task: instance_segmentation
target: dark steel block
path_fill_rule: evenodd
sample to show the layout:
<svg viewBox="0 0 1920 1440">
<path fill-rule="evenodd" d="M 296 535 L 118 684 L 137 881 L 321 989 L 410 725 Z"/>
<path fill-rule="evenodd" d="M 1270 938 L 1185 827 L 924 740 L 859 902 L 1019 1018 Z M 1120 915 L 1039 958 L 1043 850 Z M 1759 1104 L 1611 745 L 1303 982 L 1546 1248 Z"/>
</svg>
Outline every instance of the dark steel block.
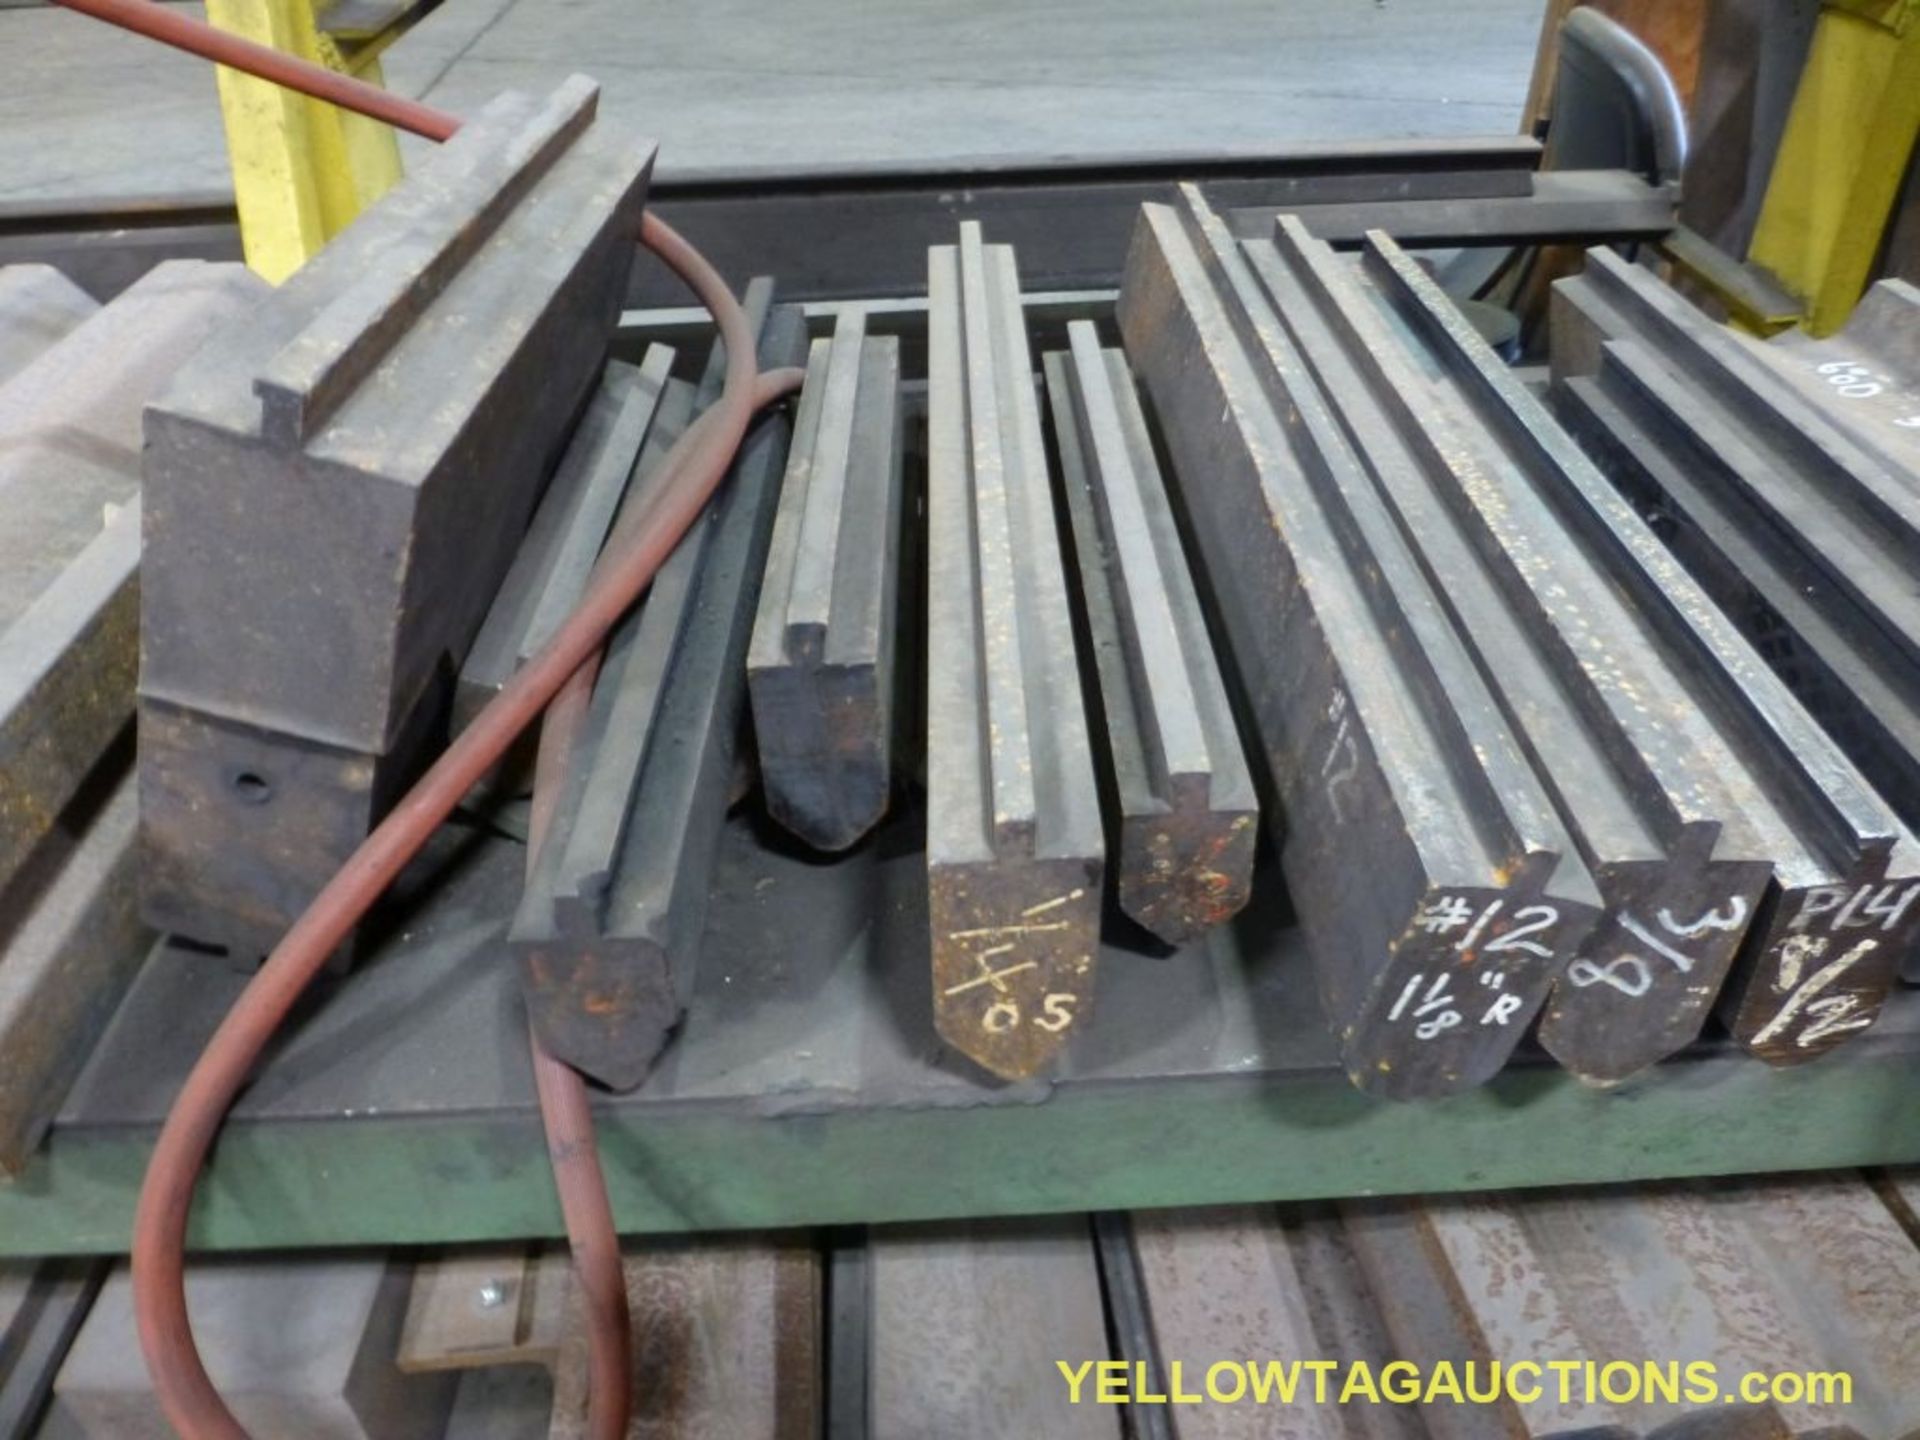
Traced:
<svg viewBox="0 0 1920 1440">
<path fill-rule="evenodd" d="M 520 666 L 537 653 L 576 606 L 639 462 L 642 448 L 654 424 L 674 358 L 671 348 L 651 345 L 639 367 L 611 360 L 573 435 L 459 673 L 454 697 L 453 730 L 463 730 Z"/>
<path fill-rule="evenodd" d="M 842 851 L 866 833 L 886 812 L 890 794 L 902 476 L 899 339 L 867 337 L 865 315 L 857 309 L 842 312 L 832 338 L 813 342 L 747 664 L 759 764 L 769 811 L 783 826 L 817 849 Z"/>
<path fill-rule="evenodd" d="M 757 421 L 719 495 L 659 571 L 642 605 L 620 625 L 608 647 L 575 763 L 509 934 L 532 1021 L 549 1052 L 616 1090 L 631 1089 L 643 1080 L 684 1010 L 695 972 L 715 850 L 726 813 L 736 747 L 745 712 L 746 650 L 788 447 L 789 425 L 783 413 L 770 412 Z M 622 520 L 652 499 L 666 445 L 690 418 L 696 399 L 688 386 L 671 381 Z M 806 343 L 799 312 L 782 308 L 766 318 L 759 351 L 763 369 L 799 363 Z M 709 405 L 719 392 L 724 360 L 717 347 L 699 397 Z M 767 288 L 748 302 L 765 314 Z"/>
<path fill-rule="evenodd" d="M 1501 1067 L 1599 914 L 1599 894 L 1498 706 L 1343 435 L 1340 417 L 1321 400 L 1233 237 L 1192 188 L 1180 209 L 1146 206 L 1136 233 L 1118 313 L 1129 356 L 1154 403 L 1234 668 L 1286 822 L 1282 862 L 1346 1070 L 1360 1088 L 1399 1099 L 1447 1093 L 1482 1083 Z"/>
<path fill-rule="evenodd" d="M 0 386 L 98 310 L 98 302 L 54 267 L 41 264 L 19 264 L 0 267 Z"/>
<path fill-rule="evenodd" d="M 576 76 L 543 101 L 509 93 L 490 104 L 340 237 L 186 368 L 147 416 L 146 580 L 142 626 L 143 824 L 148 915 L 180 932 L 249 952 L 269 948 L 414 771 L 445 722 L 455 676 L 512 561 L 542 488 L 598 376 L 626 285 L 654 147 L 594 124 L 596 87 Z M 238 834 L 272 836 L 266 849 L 236 842 Z"/>
<path fill-rule="evenodd" d="M 1118 898 L 1122 910 L 1164 941 L 1181 944 L 1233 916 L 1249 899 L 1259 805 L 1125 355 L 1101 348 L 1094 325 L 1082 320 L 1069 325 L 1069 352 L 1046 355 L 1044 365 L 1089 638 L 1095 660 L 1113 784 L 1108 800 L 1109 850 L 1119 857 Z"/>
<path fill-rule="evenodd" d="M 1620 489 L 1616 495 L 1589 464 L 1566 492 L 1619 538 L 1609 549 L 1612 571 L 1628 585 L 1672 592 L 1657 608 L 1715 704 L 1750 733 L 1751 762 L 1803 840 L 1807 864 L 1782 863 L 1763 934 L 1755 932 L 1722 996 L 1721 1012 L 1740 1041 L 1775 1064 L 1813 1058 L 1873 1022 L 1900 965 L 1920 944 L 1920 845 L 1874 791 L 1870 778 L 1909 819 L 1920 812 L 1920 628 L 1910 577 L 1920 553 L 1920 508 L 1892 426 L 1878 437 L 1844 426 L 1785 377 L 1774 358 L 1721 327 L 1648 275 L 1595 251 L 1583 276 L 1556 286 L 1555 388 L 1562 412 Z"/>
<path fill-rule="evenodd" d="M 1100 811 L 1015 262 L 1011 247 L 984 245 L 978 224 L 966 223 L 958 244 L 929 250 L 928 608 L 927 671 L 928 876 L 934 1023 L 947 1043 L 997 1076 L 1024 1079 L 1053 1063 L 1092 1003 L 1104 859 Z"/>
</svg>

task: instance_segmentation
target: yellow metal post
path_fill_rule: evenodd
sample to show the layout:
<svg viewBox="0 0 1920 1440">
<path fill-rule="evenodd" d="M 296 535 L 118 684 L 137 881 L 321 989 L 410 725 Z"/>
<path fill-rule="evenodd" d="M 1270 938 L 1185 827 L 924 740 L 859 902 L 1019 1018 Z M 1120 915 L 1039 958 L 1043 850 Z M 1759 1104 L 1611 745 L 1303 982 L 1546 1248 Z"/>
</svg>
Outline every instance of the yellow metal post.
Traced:
<svg viewBox="0 0 1920 1440">
<path fill-rule="evenodd" d="M 1825 0 L 1748 254 L 1808 304 L 1807 328 L 1820 336 L 1842 326 L 1869 282 L 1891 211 L 1920 133 L 1920 0 Z"/>
<path fill-rule="evenodd" d="M 294 271 L 400 177 L 398 144 L 390 128 L 273 84 L 220 67 L 217 76 L 246 262 L 256 272 L 276 284 Z M 357 65 L 348 63 L 331 39 L 318 29 L 311 0 L 207 0 L 208 19 L 220 28 L 331 68 L 380 84 L 379 63 L 371 53 Z"/>
</svg>

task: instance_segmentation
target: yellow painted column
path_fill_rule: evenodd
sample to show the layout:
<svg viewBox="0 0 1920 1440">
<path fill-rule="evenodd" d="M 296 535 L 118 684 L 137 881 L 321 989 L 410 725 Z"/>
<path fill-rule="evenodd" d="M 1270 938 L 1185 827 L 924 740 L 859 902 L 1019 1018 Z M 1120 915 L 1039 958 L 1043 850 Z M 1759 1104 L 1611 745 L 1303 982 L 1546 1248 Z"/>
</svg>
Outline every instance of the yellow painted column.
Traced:
<svg viewBox="0 0 1920 1440">
<path fill-rule="evenodd" d="M 398 142 L 389 128 L 284 88 L 220 66 L 217 77 L 246 263 L 274 284 L 288 276 L 400 177 Z M 310 0 L 207 0 L 208 19 L 219 28 L 336 70 L 349 70 L 336 46 L 318 30 Z M 370 58 L 357 70 L 361 78 L 380 83 L 378 61 Z"/>
<path fill-rule="evenodd" d="M 1748 254 L 1808 304 L 1807 329 L 1824 336 L 1843 325 L 1868 284 L 1899 189 L 1920 135 L 1920 0 L 1828 0 L 1822 9 Z"/>
</svg>

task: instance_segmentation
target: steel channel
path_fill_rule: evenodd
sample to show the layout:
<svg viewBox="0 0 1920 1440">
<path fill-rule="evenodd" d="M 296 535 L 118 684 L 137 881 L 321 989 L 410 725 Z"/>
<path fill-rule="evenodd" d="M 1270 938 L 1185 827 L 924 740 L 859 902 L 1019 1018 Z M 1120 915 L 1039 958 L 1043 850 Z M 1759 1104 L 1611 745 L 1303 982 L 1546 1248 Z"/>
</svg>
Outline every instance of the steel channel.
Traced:
<svg viewBox="0 0 1920 1440">
<path fill-rule="evenodd" d="M 868 832 L 886 812 L 891 789 L 903 478 L 903 409 L 900 397 L 900 344 L 896 337 L 868 337 L 864 312 L 850 308 L 839 316 L 831 337 L 813 341 L 746 665 L 761 775 L 768 811 L 787 829 L 819 850 L 842 851 Z"/>
<path fill-rule="evenodd" d="M 1811 1059 L 1871 1024 L 1920 933 L 1920 847 L 1840 747 L 1763 658 L 1783 628 L 1828 607 L 1815 596 L 1790 597 L 1767 568 L 1791 563 L 1766 525 L 1792 530 L 1795 519 L 1845 549 L 1844 526 L 1860 538 L 1872 523 L 1914 509 L 1886 471 L 1847 470 L 1848 437 L 1802 404 L 1782 382 L 1768 395 L 1773 371 L 1671 292 L 1642 285 L 1627 268 L 1595 255 L 1580 282 L 1560 288 L 1555 306 L 1567 332 L 1554 365 L 1565 411 L 1631 492 L 1660 485 L 1664 528 L 1689 536 L 1674 552 L 1694 573 L 1677 565 L 1650 528 L 1589 462 L 1567 465 L 1562 493 L 1605 552 L 1611 572 L 1645 598 L 1703 687 L 1701 696 L 1740 728 L 1749 762 L 1803 837 L 1811 862 L 1777 874 L 1775 894 L 1722 995 L 1721 1012 L 1738 1039 L 1774 1064 Z M 1885 553 L 1855 552 L 1848 589 L 1889 595 Z M 1726 616 L 1757 596 L 1785 604 L 1768 608 L 1771 633 L 1755 629 L 1750 604 L 1745 637 Z M 1840 655 L 1837 636 L 1871 637 L 1867 624 L 1835 622 L 1830 608 L 1822 657 Z M 1600 324 L 1622 324 L 1631 312 L 1647 338 L 1604 341 Z M 1834 504 L 1814 506 L 1800 485 L 1835 485 Z M 1768 397 L 1731 410 L 1738 422 L 1721 418 L 1749 385 Z M 1626 423 L 1609 444 L 1597 441 L 1609 418 Z M 1787 508 L 1768 512 L 1759 506 L 1760 487 Z M 1842 657 L 1837 673 L 1858 677 L 1863 663 Z M 1754 458 L 1765 445 L 1776 449 L 1774 470 Z M 1689 357 L 1681 374 L 1654 354 Z M 1583 369 L 1602 376 L 1572 389 Z"/>
<path fill-rule="evenodd" d="M 1102 348 L 1091 321 L 1069 324 L 1069 351 L 1046 354 L 1044 362 L 1082 608 L 1098 681 L 1108 775 L 1109 853 L 1118 859 L 1118 901 L 1124 912 L 1165 942 L 1182 943 L 1229 919 L 1248 901 L 1257 833 L 1257 798 L 1143 414 L 1122 351 Z"/>
<path fill-rule="evenodd" d="M 944 1041 L 995 1075 L 1018 1080 L 1052 1065 L 1092 1005 L 1104 860 L 1101 818 L 1015 261 L 1011 247 L 985 244 L 979 226 L 967 223 L 957 244 L 929 251 L 928 587 L 927 680 L 928 885 L 934 1020 Z"/>
</svg>

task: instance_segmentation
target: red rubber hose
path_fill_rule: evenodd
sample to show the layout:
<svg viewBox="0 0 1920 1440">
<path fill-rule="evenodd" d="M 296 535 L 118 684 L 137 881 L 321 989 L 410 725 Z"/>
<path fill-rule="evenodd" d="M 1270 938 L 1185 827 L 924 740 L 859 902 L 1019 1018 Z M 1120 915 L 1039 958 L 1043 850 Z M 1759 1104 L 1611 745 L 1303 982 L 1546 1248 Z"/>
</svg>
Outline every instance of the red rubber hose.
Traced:
<svg viewBox="0 0 1920 1440">
<path fill-rule="evenodd" d="M 533 1072 L 555 1185 L 563 1213 L 574 1268 L 584 1304 L 588 1347 L 588 1434 L 591 1440 L 625 1440 L 631 1412 L 630 1317 L 618 1237 L 601 1167 L 586 1084 L 578 1072 L 548 1054 L 530 1022 L 529 1038 Z M 527 881 L 532 882 L 559 797 L 564 791 L 588 714 L 600 658 L 596 653 L 574 672 L 545 713 L 537 756 L 526 865 Z"/>
<path fill-rule="evenodd" d="M 586 1083 L 576 1070 L 551 1056 L 529 1025 L 532 1064 L 553 1175 L 586 1314 L 588 1349 L 588 1433 L 591 1440 L 625 1440 L 631 1415 L 631 1325 L 618 1234 L 602 1171 Z M 531 880 L 583 733 L 600 658 L 597 652 L 575 671 L 546 710 L 536 764 L 525 874 Z M 757 379 L 754 400 L 756 410 L 799 388 L 805 372 L 796 368 L 766 372 Z M 650 511 L 614 531 L 606 552 L 612 565 L 647 523 Z M 710 410 L 691 426 L 681 443 L 696 445 Z M 675 483 L 671 470 L 662 477 L 664 486 Z"/>
</svg>

